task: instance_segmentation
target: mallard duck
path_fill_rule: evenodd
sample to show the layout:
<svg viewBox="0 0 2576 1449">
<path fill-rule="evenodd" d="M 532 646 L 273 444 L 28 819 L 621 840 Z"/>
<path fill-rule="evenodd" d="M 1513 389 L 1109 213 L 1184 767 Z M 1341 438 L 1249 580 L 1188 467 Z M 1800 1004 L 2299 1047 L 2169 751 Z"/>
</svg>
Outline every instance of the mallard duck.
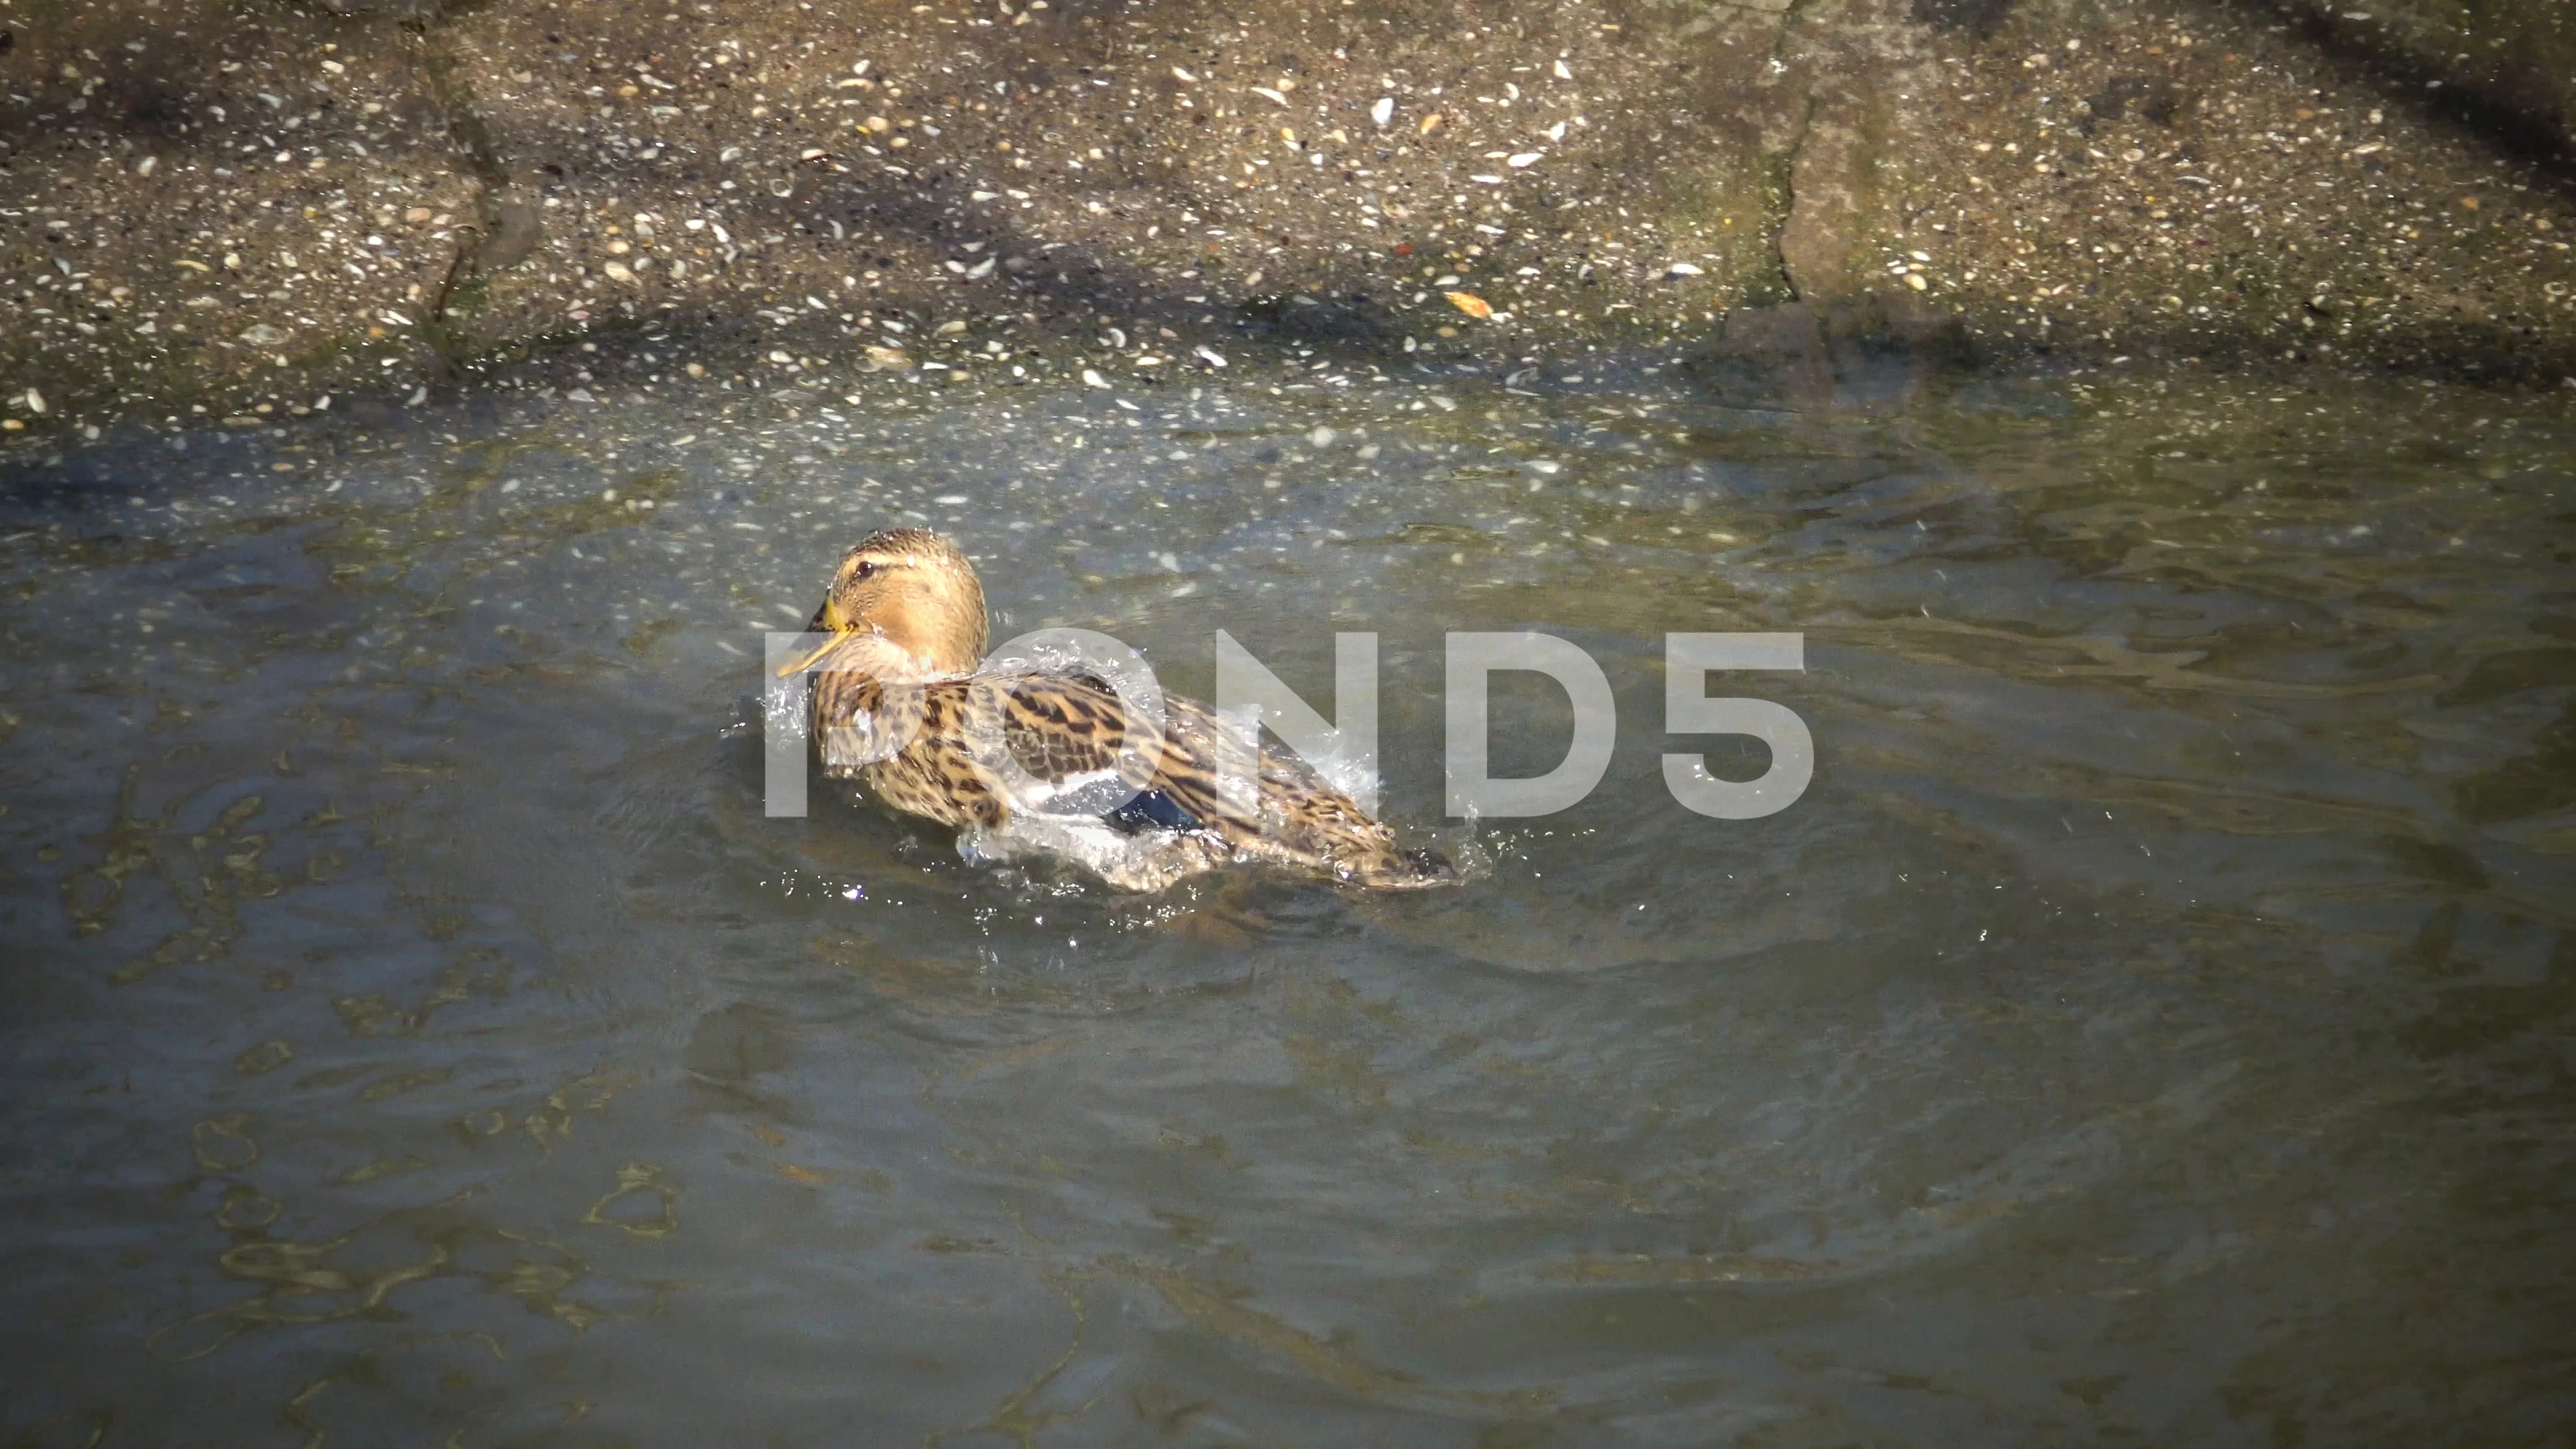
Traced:
<svg viewBox="0 0 2576 1449">
<path fill-rule="evenodd" d="M 972 862 L 1047 855 L 1074 861 L 1121 890 L 1155 891 L 1185 877 L 1233 864 L 1265 865 L 1370 889 L 1413 889 L 1449 883 L 1456 873 L 1434 853 L 1399 851 L 1389 831 L 1292 753 L 1262 745 L 1254 810 L 1228 809 L 1219 794 L 1220 725 L 1212 708 L 1166 694 L 1162 727 L 1131 719 L 1118 694 L 1095 676 L 1073 671 L 980 672 L 987 648 L 986 601 L 973 565 L 952 542 L 930 530 L 904 528 L 874 533 L 845 555 L 809 628 L 829 639 L 780 673 L 812 672 L 811 734 L 825 770 L 893 811 L 959 829 L 959 852 Z"/>
</svg>

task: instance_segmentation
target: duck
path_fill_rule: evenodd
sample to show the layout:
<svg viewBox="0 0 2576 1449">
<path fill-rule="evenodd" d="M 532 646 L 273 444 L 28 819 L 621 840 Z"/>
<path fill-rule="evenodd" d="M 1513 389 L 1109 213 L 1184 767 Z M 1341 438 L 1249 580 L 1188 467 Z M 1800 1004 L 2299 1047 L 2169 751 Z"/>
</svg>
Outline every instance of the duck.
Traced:
<svg viewBox="0 0 2576 1449">
<path fill-rule="evenodd" d="M 1230 744 L 1213 708 L 1194 700 L 1165 694 L 1160 725 L 1134 712 L 1102 678 L 1077 668 L 987 663 L 988 612 L 977 569 L 953 541 L 930 529 L 896 527 L 869 535 L 844 555 L 808 628 L 824 641 L 777 672 L 810 677 L 809 736 L 825 773 L 888 811 L 957 830 L 958 854 L 974 865 L 1042 858 L 1070 862 L 1119 890 L 1152 893 L 1199 874 L 1235 867 L 1264 868 L 1369 891 L 1417 890 L 1454 883 L 1457 870 L 1436 852 L 1400 849 L 1391 831 L 1295 754 L 1263 742 L 1257 747 L 1257 792 L 1226 801 L 1220 788 L 1219 753 Z"/>
</svg>

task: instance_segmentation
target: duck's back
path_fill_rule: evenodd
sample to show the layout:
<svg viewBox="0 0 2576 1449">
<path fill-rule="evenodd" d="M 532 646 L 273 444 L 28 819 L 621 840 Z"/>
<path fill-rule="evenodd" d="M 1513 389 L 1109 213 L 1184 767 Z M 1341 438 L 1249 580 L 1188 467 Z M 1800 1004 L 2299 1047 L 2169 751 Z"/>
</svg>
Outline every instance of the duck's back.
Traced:
<svg viewBox="0 0 2576 1449">
<path fill-rule="evenodd" d="M 854 780 L 888 808 L 965 830 L 968 853 L 1001 856 L 1040 852 L 1070 856 L 1121 887 L 1146 890 L 1231 861 L 1255 861 L 1383 890 L 1444 884 L 1455 876 L 1437 857 L 1399 852 L 1389 832 L 1296 755 L 1265 745 L 1259 749 L 1257 804 L 1249 811 L 1229 809 L 1220 787 L 1224 736 L 1213 710 L 1195 701 L 1167 695 L 1161 734 L 1139 731 L 1130 754 L 1131 721 L 1119 696 L 1096 680 L 1074 675 L 1030 674 L 887 682 L 846 674 L 824 676 L 815 695 L 816 738 L 829 773 Z M 1017 770 L 1005 769 L 992 743 L 998 741 Z M 920 724 L 905 737 L 904 722 L 917 713 Z"/>
</svg>

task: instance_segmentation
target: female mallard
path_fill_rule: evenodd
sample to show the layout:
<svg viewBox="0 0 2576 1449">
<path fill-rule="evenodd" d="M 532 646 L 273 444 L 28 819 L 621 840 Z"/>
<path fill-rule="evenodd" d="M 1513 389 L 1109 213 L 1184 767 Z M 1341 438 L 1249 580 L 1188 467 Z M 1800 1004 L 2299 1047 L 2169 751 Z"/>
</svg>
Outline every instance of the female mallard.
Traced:
<svg viewBox="0 0 2576 1449">
<path fill-rule="evenodd" d="M 1374 889 L 1413 889 L 1454 881 L 1448 863 L 1428 853 L 1398 851 L 1388 831 L 1294 755 L 1264 745 L 1257 756 L 1257 805 L 1229 809 L 1219 785 L 1220 725 L 1211 708 L 1165 695 L 1160 728 L 1131 714 L 1114 690 L 1086 673 L 1037 669 L 979 672 L 987 646 L 986 602 L 972 564 L 950 541 L 926 529 L 895 529 L 867 537 L 844 558 L 809 629 L 832 639 L 781 673 L 813 671 L 812 734 L 828 775 L 851 780 L 889 809 L 960 829 L 959 851 L 971 861 L 1045 853 L 1071 859 L 1120 889 L 1149 891 L 1233 862 L 1264 864 Z"/>
</svg>

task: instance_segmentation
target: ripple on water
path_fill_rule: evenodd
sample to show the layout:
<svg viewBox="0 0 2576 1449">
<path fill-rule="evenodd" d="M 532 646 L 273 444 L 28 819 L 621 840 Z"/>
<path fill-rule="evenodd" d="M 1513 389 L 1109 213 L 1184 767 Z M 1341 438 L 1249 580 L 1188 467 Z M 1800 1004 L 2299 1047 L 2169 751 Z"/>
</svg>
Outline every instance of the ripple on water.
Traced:
<svg viewBox="0 0 2576 1449">
<path fill-rule="evenodd" d="M 1728 409 L 1665 375 L 1546 396 L 1420 373 L 1302 392 L 1239 361 L 1229 388 L 976 392 L 900 404 L 731 394 L 523 406 L 23 464 L 0 491 L 0 607 L 8 1030 L 11 1412 L 29 1425 L 402 1425 L 475 1437 L 666 1437 L 675 1423 L 802 1438 L 865 1421 L 890 1440 L 1006 1423 L 1099 1440 L 1711 1442 L 1764 1425 L 1818 1437 L 1979 1437 L 2043 1419 L 2175 1439 L 2224 1437 L 2247 1411 L 2344 1438 L 2369 1390 L 2422 1374 L 2411 1322 L 2445 1324 L 2444 1416 L 2517 1438 L 2564 1253 L 2565 1063 L 2572 812 L 2568 427 L 2540 405 L 2377 384 L 2272 401 L 2175 381 L 1980 382 L 1895 420 Z M 892 522 L 947 528 L 980 562 L 1000 629 L 1097 626 L 1143 648 L 1172 688 L 1207 694 L 1218 627 L 1322 703 L 1337 628 L 1381 633 L 1386 811 L 1482 864 L 1462 890 L 1381 900 L 1247 876 L 1128 898 L 1047 869 L 969 870 L 940 837 L 819 791 L 808 819 L 761 815 L 760 631 L 799 627 L 840 549 Z M 1441 634 L 1537 626 L 1583 643 L 1615 686 L 1620 751 L 1592 799 L 1545 820 L 1441 822 Z M 1766 821 L 1705 821 L 1663 794 L 1658 755 L 1694 749 L 1736 779 L 1765 767 L 1758 745 L 1662 735 L 1664 632 L 1801 630 L 1808 670 L 1724 684 L 1796 708 L 1819 742 L 1810 795 Z M 1497 768 L 1548 769 L 1570 714 L 1549 685 L 1496 681 Z"/>
</svg>

